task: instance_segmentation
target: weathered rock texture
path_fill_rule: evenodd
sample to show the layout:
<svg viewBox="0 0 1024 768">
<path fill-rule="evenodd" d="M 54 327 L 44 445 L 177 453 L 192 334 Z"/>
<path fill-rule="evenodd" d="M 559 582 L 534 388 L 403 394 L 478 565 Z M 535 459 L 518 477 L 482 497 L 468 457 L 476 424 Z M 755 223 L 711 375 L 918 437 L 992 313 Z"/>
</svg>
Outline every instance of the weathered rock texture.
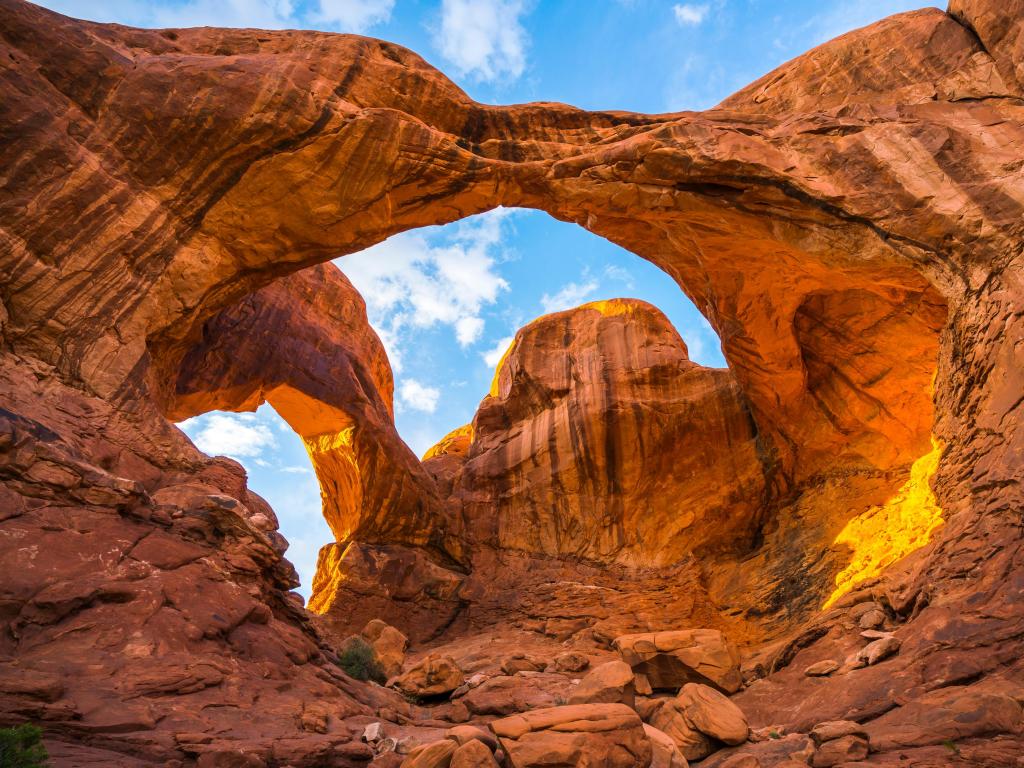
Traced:
<svg viewBox="0 0 1024 768">
<path fill-rule="evenodd" d="M 756 444 L 756 431 L 731 372 L 709 369 L 690 362 L 684 342 L 662 313 L 644 302 L 620 299 L 593 303 L 541 318 L 521 330 L 497 370 L 491 391 L 481 404 L 472 424 L 472 439 L 450 497 L 473 541 L 499 549 L 638 565 L 671 564 L 696 550 L 747 550 L 756 531 L 763 502 L 764 481 Z M 452 461 L 451 439 L 435 450 Z"/>
<path fill-rule="evenodd" d="M 380 617 L 419 640 L 505 619 L 550 636 L 602 644 L 623 633 L 712 625 L 744 642 L 750 686 L 736 697 L 752 726 L 805 730 L 826 719 L 880 720 L 871 738 L 911 759 L 931 760 L 944 736 L 978 764 L 997 765 L 1022 751 L 1010 700 L 1021 679 L 1024 336 L 1024 86 L 1020 0 L 955 0 L 949 14 L 933 9 L 898 15 L 814 49 L 705 112 L 650 116 L 548 105 L 479 106 L 413 53 L 374 39 L 306 32 L 241 30 L 141 30 L 73 21 L 18 0 L 0 0 L 0 480 L 0 618 L 0 719 L 43 721 L 64 754 L 109 762 L 109 754 L 221 764 L 366 763 L 373 751 L 352 738 L 361 717 L 414 723 L 427 717 L 396 695 L 350 681 L 287 590 L 295 584 L 271 510 L 249 490 L 237 464 L 205 458 L 166 420 L 212 407 L 245 408 L 267 399 L 312 443 L 339 544 L 324 555 L 318 594 L 327 603 L 354 584 L 382 607 L 374 616 L 334 614 L 337 627 Z M 704 536 L 657 542 L 652 531 L 616 530 L 583 547 L 558 529 L 560 519 L 597 531 L 582 500 L 528 532 L 515 520 L 480 537 L 480 521 L 441 502 L 459 469 L 438 483 L 401 448 L 389 422 L 387 369 L 357 310 L 321 305 L 317 294 L 346 296 L 346 286 L 327 271 L 275 281 L 408 228 L 453 220 L 501 205 L 539 208 L 617 242 L 669 272 L 714 325 L 756 436 L 758 473 L 739 460 L 736 476 L 764 478 L 754 533 L 732 537 L 748 550 L 671 560 Z M 878 603 L 901 648 L 881 663 L 817 679 L 801 674 L 811 663 L 855 657 L 864 643 L 850 611 L 863 601 Z M 508 406 L 532 402 L 513 378 L 563 370 L 517 358 L 505 367 L 476 438 L 488 467 L 516 466 L 490 443 Z M 913 522 L 875 553 L 871 520 L 936 522 L 930 543 L 892 564 L 923 540 Z M 240 327 L 279 338 L 276 363 L 231 335 Z M 599 490 L 632 470 L 607 458 L 585 464 Z M 787 739 L 753 745 L 764 766 L 786 759 Z M 915 734 L 915 720 L 937 705 L 950 715 Z M 569 477 L 539 449 L 544 483 Z M 600 403 L 598 382 L 587 382 L 577 402 Z M 422 625 L 418 633 L 383 612 L 386 606 Z M 417 587 L 416 570 L 432 573 L 433 595 Z M 518 415 L 532 434 L 564 434 Z M 445 607 L 409 614 L 422 596 Z M 379 584 L 406 585 L 403 604 Z M 964 712 L 985 727 L 957 731 Z M 597 362 L 583 346 L 567 359 Z"/>
<path fill-rule="evenodd" d="M 330 262 L 281 279 L 209 319 L 202 327 L 200 341 L 183 356 L 171 402 L 164 406 L 168 416 L 176 421 L 213 410 L 253 410 L 267 401 L 303 439 L 322 488 L 325 518 L 338 542 L 354 538 L 392 543 L 424 544 L 439 527 L 437 519 L 438 501 L 433 483 L 393 428 L 392 373 L 382 345 L 368 323 L 363 301 L 344 275 Z"/>
</svg>

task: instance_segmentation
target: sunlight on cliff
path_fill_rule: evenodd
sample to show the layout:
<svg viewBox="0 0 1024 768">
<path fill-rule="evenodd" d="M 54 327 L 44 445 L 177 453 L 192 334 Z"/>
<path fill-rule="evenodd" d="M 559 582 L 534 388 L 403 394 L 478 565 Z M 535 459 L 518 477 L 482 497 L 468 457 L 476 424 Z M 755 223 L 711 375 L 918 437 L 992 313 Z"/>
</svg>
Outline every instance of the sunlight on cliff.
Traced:
<svg viewBox="0 0 1024 768">
<path fill-rule="evenodd" d="M 505 351 L 497 364 L 489 391 L 489 397 L 500 397 L 500 375 L 503 367 L 506 361 L 516 344 L 515 339 Z"/>
<path fill-rule="evenodd" d="M 324 516 L 333 533 L 335 540 L 345 540 L 351 535 L 354 521 L 358 520 L 358 511 L 362 502 L 362 485 L 361 472 L 354 449 L 354 427 L 348 427 L 337 432 L 331 432 L 311 437 L 304 437 L 303 441 L 315 472 L 320 482 Z"/>
<path fill-rule="evenodd" d="M 463 453 L 465 447 L 472 443 L 475 437 L 473 424 L 471 423 L 457 428 L 445 435 L 442 439 L 423 454 L 421 461 L 426 461 L 453 451 Z"/>
<path fill-rule="evenodd" d="M 340 583 L 346 579 L 340 564 L 350 544 L 343 549 L 337 546 L 324 546 L 319 553 L 312 588 L 312 594 L 305 608 L 311 612 L 318 614 L 328 613 L 340 592 Z"/>
<path fill-rule="evenodd" d="M 933 531 L 943 523 L 942 511 L 931 488 L 930 482 L 938 467 L 943 444 L 932 437 L 933 450 L 921 457 L 912 465 L 909 479 L 885 505 L 871 508 L 854 519 L 850 520 L 834 541 L 835 545 L 845 544 L 854 551 L 849 565 L 836 576 L 836 589 L 822 606 L 826 609 L 861 582 L 879 576 L 886 567 L 928 543 Z"/>
<path fill-rule="evenodd" d="M 581 306 L 580 309 L 588 309 L 598 311 L 605 317 L 612 317 L 622 315 L 630 315 L 635 314 L 637 310 L 635 301 L 627 301 L 620 299 L 610 299 L 608 300 L 601 300 L 587 303 Z"/>
</svg>

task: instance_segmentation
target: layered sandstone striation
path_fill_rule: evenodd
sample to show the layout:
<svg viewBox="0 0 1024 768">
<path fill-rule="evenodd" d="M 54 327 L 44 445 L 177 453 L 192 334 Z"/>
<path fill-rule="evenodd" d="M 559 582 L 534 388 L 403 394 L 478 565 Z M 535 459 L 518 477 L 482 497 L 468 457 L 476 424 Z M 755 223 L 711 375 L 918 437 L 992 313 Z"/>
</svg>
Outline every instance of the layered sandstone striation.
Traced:
<svg viewBox="0 0 1024 768">
<path fill-rule="evenodd" d="M 690 362 L 682 339 L 663 314 L 644 302 L 617 298 L 546 316 L 520 330 L 495 373 L 494 385 L 473 419 L 471 442 L 461 455 L 462 463 L 449 499 L 474 543 L 498 549 L 644 566 L 670 564 L 697 550 L 745 550 L 757 528 L 765 484 L 756 446 L 756 430 L 736 382 L 729 371 L 708 369 Z M 454 458 L 453 441 L 448 437 L 430 453 Z M 424 465 L 431 470 L 440 458 L 429 458 Z"/>
<path fill-rule="evenodd" d="M 239 465 L 201 455 L 167 418 L 271 402 L 310 444 L 337 542 L 325 549 L 317 592 L 329 631 L 350 633 L 381 617 L 470 673 L 504 642 L 585 651 L 604 661 L 617 635 L 714 628 L 740 643 L 745 688 L 734 696 L 752 730 L 783 729 L 786 738 L 731 747 L 767 767 L 816 750 L 805 734 L 822 721 L 863 722 L 880 759 L 945 760 L 948 739 L 974 764 L 1000 765 L 1020 754 L 1021 609 L 1024 344 L 1024 86 L 1020 0 L 955 0 L 947 14 L 934 8 L 895 16 L 815 48 L 705 112 L 650 116 L 548 105 L 480 106 L 412 52 L 368 38 L 296 31 L 135 29 L 74 21 L 18 0 L 0 0 L 0 335 L 0 618 L 0 719 L 43 721 L 53 745 L 76 762 L 365 765 L 376 754 L 357 734 L 375 718 L 413 745 L 439 739 L 434 715 L 457 721 L 555 705 L 572 681 L 554 673 L 527 689 L 522 672 L 473 689 L 476 711 L 457 700 L 425 710 L 386 690 L 352 681 L 334 662 L 333 647 L 289 591 L 296 583 L 271 509 L 247 488 Z M 301 271 L 413 227 L 450 221 L 500 205 L 536 207 L 621 244 L 670 273 L 719 332 L 730 372 L 695 371 L 653 312 L 629 319 L 588 309 L 525 329 L 466 438 L 420 465 L 393 433 L 388 369 L 350 288 L 329 268 Z M 559 731 L 558 711 L 502 735 L 516 751 L 553 738 L 562 752 L 592 749 L 578 727 L 628 740 L 636 760 L 649 746 L 631 713 Z M 678 418 L 735 438 L 732 452 L 700 446 L 706 465 L 688 479 L 639 474 L 664 458 L 625 434 L 692 446 Z M 580 338 L 560 357 L 541 332 L 552 321 Z M 705 473 L 759 493 L 757 500 L 714 487 L 693 503 Z M 730 526 L 725 547 L 695 509 Z M 674 510 L 655 490 L 664 486 L 688 502 Z M 547 423 L 573 403 L 581 409 L 567 424 Z M 635 414 L 649 400 L 665 425 Z M 678 526 L 662 539 L 651 521 Z M 572 498 L 552 507 L 560 483 Z"/>
</svg>

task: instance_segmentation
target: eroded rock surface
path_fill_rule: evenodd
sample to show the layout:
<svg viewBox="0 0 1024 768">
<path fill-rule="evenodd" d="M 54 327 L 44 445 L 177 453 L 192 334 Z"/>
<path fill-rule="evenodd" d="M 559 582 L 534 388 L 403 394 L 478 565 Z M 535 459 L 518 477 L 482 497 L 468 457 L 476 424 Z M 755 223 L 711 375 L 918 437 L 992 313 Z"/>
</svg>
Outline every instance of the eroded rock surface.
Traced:
<svg viewBox="0 0 1024 768">
<path fill-rule="evenodd" d="M 449 502 L 464 515 L 469 535 L 480 544 L 547 555 L 644 565 L 672 564 L 695 550 L 743 550 L 757 526 L 764 481 L 755 443 L 756 431 L 732 373 L 692 364 L 681 337 L 661 312 L 644 302 L 623 299 L 598 302 L 544 317 L 520 330 L 495 374 L 494 384 L 473 420 L 471 441 Z"/>
<path fill-rule="evenodd" d="M 494 626 L 531 633 L 561 652 L 566 641 L 599 656 L 621 634 L 717 627 L 741 644 L 747 687 L 733 697 L 754 728 L 782 727 L 784 737 L 715 751 L 708 764 L 751 757 L 767 767 L 815 752 L 804 734 L 826 719 L 870 723 L 871 747 L 923 761 L 947 759 L 949 739 L 966 761 L 1001 766 L 1018 757 L 1022 642 L 1023 400 L 1024 88 L 1020 0 L 954 0 L 951 9 L 904 13 L 815 48 L 705 112 L 649 116 L 539 104 L 500 108 L 476 104 L 412 52 L 369 38 L 294 31 L 142 30 L 74 21 L 18 0 L 0 0 L 0 166 L 5 170 L 0 205 L 0 609 L 0 717 L 41 722 L 68 760 L 234 764 L 367 763 L 374 755 L 356 736 L 375 717 L 391 723 L 409 748 L 441 738 L 458 701 L 423 711 L 391 691 L 350 681 L 333 662 L 331 644 L 288 591 L 296 584 L 272 510 L 247 488 L 239 465 L 202 456 L 167 420 L 209 409 L 279 405 L 314 450 L 338 541 L 325 551 L 318 589 L 327 633 L 352 633 L 378 617 L 434 649 Z M 764 491 L 720 536 L 663 508 L 653 517 L 680 527 L 664 540 L 618 498 L 648 498 L 620 481 L 657 458 L 614 436 L 626 425 L 651 438 L 654 424 L 603 408 L 604 382 L 575 383 L 540 344 L 516 345 L 480 415 L 467 453 L 456 447 L 421 466 L 396 439 L 388 408 L 390 380 L 352 296 L 332 309 L 317 299 L 344 288 L 324 270 L 300 271 L 412 227 L 450 221 L 500 205 L 536 207 L 613 240 L 667 270 L 720 332 L 734 398 L 721 407 L 720 434 L 739 435 L 735 465 L 713 471 Z M 670 391 L 684 366 L 679 350 L 637 339 L 645 358 L 632 357 L 629 324 L 598 312 L 592 320 L 555 319 L 586 334 L 566 358 L 630 381 L 613 357 L 649 375 L 630 382 L 622 402 Z M 498 450 L 506 417 L 528 435 L 566 436 L 514 409 L 531 403 L 554 415 L 564 387 L 587 411 L 576 423 L 611 414 L 613 459 L 585 438 L 571 454 L 600 485 L 591 497 L 553 462 L 564 449 L 513 441 L 514 454 Z M 855 603 L 875 602 L 900 652 L 818 678 L 802 674 L 812 663 L 856 657 L 867 644 Z M 506 512 L 482 521 L 466 477 L 475 471 Z M 564 509 L 531 513 L 529 504 L 550 499 L 552 477 L 579 492 Z M 280 341 L 275 361 L 239 342 L 238 329 Z M 632 760 L 650 759 L 641 727 L 623 713 Z M 613 748 L 571 736 L 557 736 L 558 750 Z M 595 532 L 594 544 L 578 544 L 561 521 Z M 591 509 L 611 514 L 609 530 L 594 526 Z M 535 476 L 520 461 L 535 454 L 544 470 Z M 361 593 L 360 611 L 333 610 Z M 725 509 L 714 488 L 706 509 Z M 537 382 L 538 400 L 517 384 Z M 553 672 L 551 690 L 572 682 Z"/>
</svg>

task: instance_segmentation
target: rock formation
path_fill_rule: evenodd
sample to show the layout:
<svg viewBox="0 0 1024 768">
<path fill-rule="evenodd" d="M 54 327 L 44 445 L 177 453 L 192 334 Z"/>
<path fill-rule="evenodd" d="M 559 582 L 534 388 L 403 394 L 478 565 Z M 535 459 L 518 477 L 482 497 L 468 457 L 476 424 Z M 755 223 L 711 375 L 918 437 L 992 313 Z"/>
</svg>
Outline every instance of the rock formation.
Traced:
<svg viewBox="0 0 1024 768">
<path fill-rule="evenodd" d="M 541 318 L 520 331 L 497 369 L 493 386 L 477 412 L 449 501 L 464 518 L 463 526 L 473 541 L 499 549 L 636 565 L 663 565 L 700 550 L 747 550 L 757 526 L 765 485 L 756 445 L 756 430 L 730 371 L 706 369 L 689 361 L 685 344 L 665 317 L 652 306 L 631 299 L 595 302 Z M 430 452 L 424 466 L 439 465 L 441 483 L 465 435 L 449 436 Z"/>
<path fill-rule="evenodd" d="M 953 0 L 950 9 L 903 13 L 815 48 L 705 112 L 650 116 L 547 104 L 480 106 L 413 53 L 376 39 L 311 32 L 207 29 L 144 30 L 74 21 L 19 0 L 0 0 L 0 563 L 0 721 L 42 723 L 57 764 L 362 765 L 445 738 L 440 724 L 511 716 L 493 729 L 514 765 L 543 750 L 630 765 L 651 759 L 651 739 L 625 704 L 558 706 L 574 686 L 562 671 L 500 673 L 495 654 L 583 652 L 599 665 L 619 635 L 703 628 L 722 631 L 739 646 L 744 687 L 735 696 L 753 740 L 713 752 L 706 765 L 831 761 L 873 750 L 883 759 L 944 763 L 950 741 L 968 765 L 1012 765 L 1024 748 L 1020 732 L 1024 372 L 1024 6 L 1020 0 Z M 390 415 L 390 373 L 353 290 L 326 262 L 413 227 L 450 221 L 500 205 L 537 208 L 617 242 L 670 273 L 718 331 L 730 371 L 698 370 L 656 313 L 580 310 L 524 328 L 472 426 L 421 465 L 398 440 Z M 212 408 L 248 409 L 267 400 L 310 446 L 336 540 L 322 551 L 312 615 L 288 592 L 296 584 L 272 510 L 248 488 L 237 463 L 202 456 L 169 421 Z M 388 621 L 411 638 L 410 668 L 444 655 L 469 677 L 449 701 L 413 704 L 394 691 L 352 680 L 336 665 L 334 641 L 374 620 Z M 702 447 L 703 470 L 731 487 L 701 486 L 702 473 L 670 481 L 694 517 L 664 505 L 656 444 L 687 447 L 694 424 L 733 441 Z M 865 730 L 815 743 L 814 725 L 853 720 Z M 560 327 L 576 339 L 562 355 L 545 335 Z M 371 743 L 358 736 L 375 721 L 388 735 Z M 637 414 L 649 398 L 665 424 Z M 549 507 L 560 486 L 573 491 L 566 503 Z"/>
</svg>

